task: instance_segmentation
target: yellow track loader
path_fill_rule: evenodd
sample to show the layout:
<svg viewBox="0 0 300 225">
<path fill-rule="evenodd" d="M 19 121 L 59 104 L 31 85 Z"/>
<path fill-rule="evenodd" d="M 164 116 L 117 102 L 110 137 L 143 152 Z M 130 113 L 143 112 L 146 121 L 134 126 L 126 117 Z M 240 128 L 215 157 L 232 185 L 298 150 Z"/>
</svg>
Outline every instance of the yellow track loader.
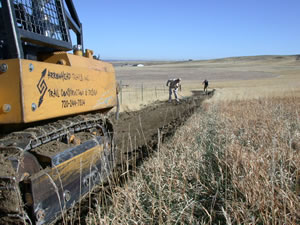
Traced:
<svg viewBox="0 0 300 225">
<path fill-rule="evenodd" d="M 117 103 L 115 72 L 111 64 L 95 59 L 91 50 L 83 50 L 82 26 L 71 0 L 0 0 L 0 134 L 0 216 L 0 224 L 51 224 L 60 215 L 79 201 L 97 185 L 106 180 L 114 166 L 113 127 L 106 115 Z M 76 45 L 72 46 L 70 32 L 75 34 L 77 41 Z M 73 49 L 73 53 L 66 53 Z"/>
</svg>

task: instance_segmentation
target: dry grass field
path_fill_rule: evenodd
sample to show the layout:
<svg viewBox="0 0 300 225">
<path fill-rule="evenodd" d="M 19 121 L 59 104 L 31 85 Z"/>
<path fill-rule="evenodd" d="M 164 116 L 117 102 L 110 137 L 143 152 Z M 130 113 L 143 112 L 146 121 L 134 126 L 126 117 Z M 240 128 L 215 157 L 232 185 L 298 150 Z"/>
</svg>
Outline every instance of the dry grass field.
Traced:
<svg viewBox="0 0 300 225">
<path fill-rule="evenodd" d="M 144 67 L 137 67 L 131 66 L 130 62 L 117 63 L 115 68 L 118 81 L 122 82 L 123 89 L 122 96 L 123 109 L 136 109 L 142 106 L 158 99 L 160 100 L 167 99 L 168 95 L 168 90 L 165 84 L 168 78 L 182 77 L 182 92 L 178 94 L 182 97 L 191 95 L 193 90 L 202 90 L 202 82 L 205 78 L 209 80 L 209 88 L 217 90 L 214 100 L 218 100 L 251 99 L 266 96 L 299 95 L 300 79 L 300 56 L 253 56 L 251 57 L 240 57 L 212 60 L 177 62 L 139 62 L 144 64 Z"/>
<path fill-rule="evenodd" d="M 116 68 L 118 80 L 122 80 L 123 88 L 122 105 L 124 110 L 136 109 L 159 99 L 167 99 L 168 93 L 163 87 L 167 79 L 173 77 L 183 77 L 183 91 L 180 97 L 191 95 L 194 90 L 202 90 L 201 81 L 206 78 L 210 81 L 210 89 L 216 89 L 214 96 L 206 101 L 198 111 L 180 128 L 176 132 L 173 138 L 165 143 L 159 143 L 156 154 L 133 172 L 134 176 L 130 177 L 124 185 L 113 188 L 109 196 L 99 201 L 99 205 L 84 220 L 88 224 L 191 224 L 300 224 L 300 87 L 300 56 L 257 56 L 201 61 L 157 63 L 142 67 L 120 66 Z"/>
<path fill-rule="evenodd" d="M 124 186 L 114 189 L 110 198 L 104 200 L 94 213 L 86 220 L 88 224 L 166 224 L 170 225 L 177 224 L 271 224 L 288 224 L 295 225 L 300 223 L 299 179 L 297 187 L 296 178 L 300 170 L 300 122 L 299 118 L 300 102 L 300 97 L 269 97 L 256 100 L 248 100 L 224 101 L 212 104 L 206 103 L 200 111 L 192 116 L 182 128 L 178 130 L 172 140 L 160 146 L 155 156 L 150 159 L 139 168 Z M 106 207 L 109 201 L 110 207 Z"/>
</svg>

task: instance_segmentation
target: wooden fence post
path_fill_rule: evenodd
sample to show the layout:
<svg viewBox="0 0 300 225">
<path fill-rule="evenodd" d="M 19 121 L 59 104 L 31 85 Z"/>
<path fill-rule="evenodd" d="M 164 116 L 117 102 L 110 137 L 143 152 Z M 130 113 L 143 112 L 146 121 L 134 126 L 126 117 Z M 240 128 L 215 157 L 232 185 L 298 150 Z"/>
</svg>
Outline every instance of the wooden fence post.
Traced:
<svg viewBox="0 0 300 225">
<path fill-rule="evenodd" d="M 142 82 L 141 91 L 142 101 L 143 103 L 143 98 L 144 92 L 143 94 L 144 90 L 144 86 Z"/>
<path fill-rule="evenodd" d="M 122 79 L 120 82 L 120 99 L 121 105 L 123 103 L 122 100 L 123 99 L 122 94 L 122 88 L 123 90 L 122 83 Z"/>
</svg>

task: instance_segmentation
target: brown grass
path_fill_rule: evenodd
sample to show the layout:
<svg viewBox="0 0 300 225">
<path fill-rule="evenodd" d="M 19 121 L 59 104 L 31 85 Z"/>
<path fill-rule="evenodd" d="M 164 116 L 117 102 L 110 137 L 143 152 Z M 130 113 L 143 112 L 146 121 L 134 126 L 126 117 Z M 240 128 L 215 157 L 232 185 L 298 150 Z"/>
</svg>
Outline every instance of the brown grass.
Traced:
<svg viewBox="0 0 300 225">
<path fill-rule="evenodd" d="M 295 194 L 295 182 L 297 171 L 300 171 L 300 149 L 295 147 L 295 143 L 300 143 L 300 122 L 299 118 L 300 98 L 284 98 L 272 98 L 249 101 L 237 101 L 224 104 L 221 109 L 221 117 L 225 119 L 225 128 L 223 131 L 227 137 L 227 142 L 225 162 L 230 172 L 230 185 L 232 185 L 233 196 L 241 196 L 237 198 L 228 199 L 227 210 L 230 220 L 236 223 L 269 224 L 298 224 L 300 221 L 299 206 L 300 208 L 299 199 Z"/>
<path fill-rule="evenodd" d="M 99 205 L 98 210 L 86 219 L 88 224 L 300 224 L 300 205 L 299 198 L 296 194 L 296 177 L 300 170 L 300 121 L 299 117 L 300 103 L 300 97 L 291 97 L 273 98 L 263 98 L 255 100 L 222 102 L 211 104 L 207 103 L 203 109 L 193 116 L 185 126 L 178 130 L 173 140 L 161 147 L 155 156 L 143 165 L 125 187 L 120 187 L 111 194 L 111 207 Z"/>
</svg>

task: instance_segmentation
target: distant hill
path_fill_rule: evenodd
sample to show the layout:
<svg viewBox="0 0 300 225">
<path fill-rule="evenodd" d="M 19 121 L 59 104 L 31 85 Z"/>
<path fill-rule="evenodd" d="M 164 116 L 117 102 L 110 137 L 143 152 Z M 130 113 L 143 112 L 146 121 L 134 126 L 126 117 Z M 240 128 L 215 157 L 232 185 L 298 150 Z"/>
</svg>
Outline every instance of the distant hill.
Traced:
<svg viewBox="0 0 300 225">
<path fill-rule="evenodd" d="M 256 56 L 248 56 L 232 57 L 215 59 L 209 60 L 204 60 L 207 61 L 217 62 L 220 61 L 256 61 L 273 60 L 285 60 L 283 59 L 292 60 L 300 60 L 300 55 L 260 55 Z M 203 61 L 202 59 L 201 61 Z"/>
<path fill-rule="evenodd" d="M 111 63 L 116 67 L 125 66 L 133 66 L 138 64 L 142 64 L 146 66 L 156 65 L 171 64 L 185 63 L 192 64 L 202 62 L 208 63 L 237 62 L 241 62 L 262 61 L 277 61 L 292 60 L 290 61 L 299 60 L 300 62 L 300 54 L 298 55 L 267 55 L 247 56 L 233 57 L 221 58 L 205 60 L 196 60 L 198 59 L 191 60 L 191 59 L 179 61 L 165 60 L 167 61 L 152 60 L 146 61 L 148 60 L 105 60 Z"/>
</svg>

